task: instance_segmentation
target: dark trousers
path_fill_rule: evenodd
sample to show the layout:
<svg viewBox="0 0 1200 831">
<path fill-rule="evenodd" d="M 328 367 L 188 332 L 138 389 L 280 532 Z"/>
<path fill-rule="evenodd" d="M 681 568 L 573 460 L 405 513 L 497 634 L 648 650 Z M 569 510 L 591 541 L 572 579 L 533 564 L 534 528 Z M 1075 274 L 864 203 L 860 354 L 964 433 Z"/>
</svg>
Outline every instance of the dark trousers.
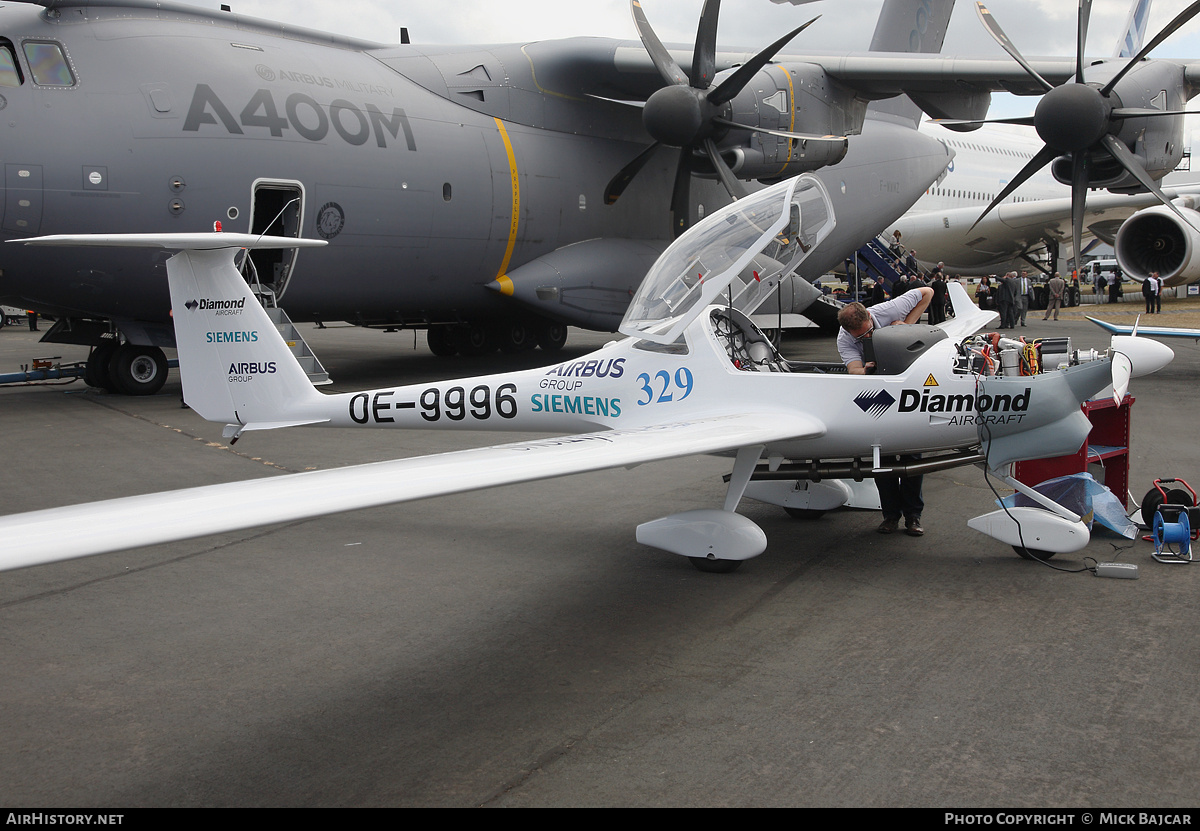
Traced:
<svg viewBox="0 0 1200 831">
<path fill-rule="evenodd" d="M 923 511 L 923 475 L 907 476 L 882 476 L 875 479 L 880 498 L 881 510 L 884 519 L 919 519 Z M 899 456 L 889 458 L 901 463 L 907 463 L 919 460 L 920 456 Z"/>
</svg>

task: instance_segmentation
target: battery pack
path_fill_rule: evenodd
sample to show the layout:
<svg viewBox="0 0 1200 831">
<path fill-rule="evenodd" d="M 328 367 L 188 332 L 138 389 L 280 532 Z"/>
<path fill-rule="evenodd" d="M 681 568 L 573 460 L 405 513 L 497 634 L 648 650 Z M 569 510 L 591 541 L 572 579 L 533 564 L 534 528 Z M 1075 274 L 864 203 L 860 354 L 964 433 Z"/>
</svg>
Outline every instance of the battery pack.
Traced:
<svg viewBox="0 0 1200 831">
<path fill-rule="evenodd" d="M 1117 563 L 1098 563 L 1095 569 L 1095 576 L 1128 579 L 1138 579 L 1138 566 L 1135 564 Z"/>
</svg>

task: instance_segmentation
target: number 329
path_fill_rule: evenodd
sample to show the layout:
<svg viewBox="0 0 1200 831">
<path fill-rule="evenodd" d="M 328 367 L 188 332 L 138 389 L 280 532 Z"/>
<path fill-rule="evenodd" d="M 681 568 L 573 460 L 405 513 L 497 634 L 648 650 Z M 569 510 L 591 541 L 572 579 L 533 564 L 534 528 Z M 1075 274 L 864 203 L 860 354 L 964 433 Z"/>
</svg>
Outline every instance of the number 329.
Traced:
<svg viewBox="0 0 1200 831">
<path fill-rule="evenodd" d="M 641 389 L 645 396 L 645 400 L 638 399 L 637 404 L 642 406 L 654 403 L 665 403 L 677 400 L 681 401 L 689 395 L 693 388 L 693 376 L 689 369 L 685 367 L 677 370 L 673 378 L 667 370 L 660 370 L 652 377 L 647 373 L 642 373 L 636 378 L 641 384 Z M 682 395 L 674 396 L 682 390 Z"/>
</svg>

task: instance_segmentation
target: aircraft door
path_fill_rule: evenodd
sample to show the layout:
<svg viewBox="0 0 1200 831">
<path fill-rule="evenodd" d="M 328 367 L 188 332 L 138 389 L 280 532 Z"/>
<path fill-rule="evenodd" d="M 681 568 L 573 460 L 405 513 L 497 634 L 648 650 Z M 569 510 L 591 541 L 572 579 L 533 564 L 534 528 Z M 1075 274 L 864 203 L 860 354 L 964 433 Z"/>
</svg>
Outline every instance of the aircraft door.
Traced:
<svg viewBox="0 0 1200 831">
<path fill-rule="evenodd" d="M 5 164 L 5 194 L 2 227 L 6 231 L 11 231 L 26 236 L 39 234 L 42 215 L 43 192 L 42 181 L 42 166 L 36 165 Z"/>
<path fill-rule="evenodd" d="M 293 237 L 299 237 L 303 219 L 303 186 L 299 181 L 276 180 L 257 180 L 253 186 L 249 233 Z M 255 249 L 248 253 L 259 283 L 273 292 L 277 298 L 282 297 L 295 266 L 300 249 Z M 254 285 L 256 275 L 247 270 L 246 277 Z"/>
</svg>

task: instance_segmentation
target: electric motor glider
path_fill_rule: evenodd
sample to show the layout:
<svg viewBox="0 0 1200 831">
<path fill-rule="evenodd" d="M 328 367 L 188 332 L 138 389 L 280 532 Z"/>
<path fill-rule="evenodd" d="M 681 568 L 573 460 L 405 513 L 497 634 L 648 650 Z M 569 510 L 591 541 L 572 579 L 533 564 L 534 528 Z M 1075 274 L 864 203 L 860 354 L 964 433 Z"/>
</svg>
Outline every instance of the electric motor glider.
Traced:
<svg viewBox="0 0 1200 831">
<path fill-rule="evenodd" d="M 646 276 L 620 328 L 627 337 L 578 359 L 539 369 L 325 396 L 309 382 L 236 268 L 240 250 L 282 243 L 240 234 L 51 237 L 27 240 L 27 244 L 148 246 L 180 250 L 166 263 L 186 402 L 205 419 L 223 424 L 231 442 L 255 430 L 301 425 L 364 428 L 537 431 L 558 437 L 372 464 L 132 497 L 0 518 L 0 568 L 7 569 L 432 496 L 696 454 L 735 455 L 724 505 L 669 516 L 638 526 L 638 541 L 686 556 L 702 570 L 728 571 L 766 549 L 765 534 L 735 510 L 754 477 L 753 497 L 789 508 L 818 511 L 844 504 L 849 490 L 830 476 L 861 478 L 887 470 L 882 455 L 925 453 L 927 468 L 977 461 L 1000 473 L 1013 461 L 1075 452 L 1090 429 L 1079 403 L 1112 383 L 1119 398 L 1132 375 L 1156 371 L 1173 357 L 1168 347 L 1141 338 L 1115 337 L 1107 355 L 1041 368 L 1024 344 L 971 334 L 997 316 L 974 307 L 959 284 L 951 285 L 956 318 L 938 326 L 897 326 L 875 332 L 870 339 L 878 374 L 849 376 L 841 365 L 786 361 L 747 316 L 803 263 L 836 223 L 829 194 L 817 178 L 806 174 L 751 195 L 708 216 L 670 246 Z M 1047 509 L 1019 508 L 978 518 L 979 529 L 1003 541 L 1049 551 L 1075 551 L 1089 541 L 1081 518 L 1040 497 Z M 1002 374 L 1023 353 L 1028 374 Z"/>
</svg>

